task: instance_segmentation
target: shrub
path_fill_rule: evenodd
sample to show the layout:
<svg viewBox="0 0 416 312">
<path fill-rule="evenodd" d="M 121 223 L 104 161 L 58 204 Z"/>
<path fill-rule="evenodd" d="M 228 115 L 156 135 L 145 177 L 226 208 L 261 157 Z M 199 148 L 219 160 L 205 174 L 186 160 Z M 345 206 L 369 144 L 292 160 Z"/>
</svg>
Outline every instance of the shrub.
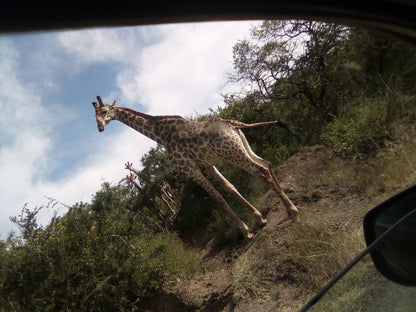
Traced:
<svg viewBox="0 0 416 312">
<path fill-rule="evenodd" d="M 356 154 L 368 154 L 378 149 L 382 146 L 385 139 L 389 137 L 388 108 L 388 103 L 384 100 L 373 100 L 365 99 L 358 105 L 352 105 L 350 111 L 346 112 L 343 117 L 339 118 L 328 124 L 321 137 L 324 143 L 334 148 L 335 151 L 345 156 Z"/>
<path fill-rule="evenodd" d="M 19 236 L 11 235 L 8 241 L 0 244 L 0 307 L 12 311 L 48 311 L 52 310 L 67 311 L 136 311 L 140 301 L 158 288 L 166 278 L 173 275 L 190 276 L 199 270 L 199 263 L 197 253 L 187 248 L 175 233 L 163 234 L 150 230 L 137 213 L 125 208 L 127 204 L 123 200 L 130 201 L 114 188 L 99 191 L 93 205 L 75 205 L 63 217 L 55 217 L 46 227 L 36 226 L 28 235 L 26 223 L 18 224 L 22 230 Z M 26 206 L 18 220 L 25 220 L 34 215 Z M 31 224 L 37 224 L 35 219 L 31 218 Z"/>
</svg>

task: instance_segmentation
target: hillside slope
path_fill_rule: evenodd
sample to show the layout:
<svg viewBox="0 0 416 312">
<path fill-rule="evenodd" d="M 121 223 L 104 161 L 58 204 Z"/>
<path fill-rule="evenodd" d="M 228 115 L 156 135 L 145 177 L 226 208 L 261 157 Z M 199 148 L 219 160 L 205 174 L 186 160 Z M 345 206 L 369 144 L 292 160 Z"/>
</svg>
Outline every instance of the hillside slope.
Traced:
<svg viewBox="0 0 416 312">
<path fill-rule="evenodd" d="M 365 159 L 345 159 L 335 155 L 324 146 L 305 147 L 275 170 L 283 187 L 300 210 L 299 220 L 294 223 L 286 220 L 286 211 L 275 194 L 270 191 L 259 199 L 261 211 L 268 211 L 268 225 L 258 232 L 251 242 L 245 241 L 235 247 L 215 247 L 211 242 L 199 250 L 203 273 L 193 278 L 186 279 L 177 277 L 165 282 L 158 293 L 144 302 L 142 309 L 156 311 L 296 311 L 318 290 L 349 262 L 364 246 L 362 228 L 362 219 L 367 211 L 400 189 L 416 182 L 415 166 L 416 160 L 416 128 L 413 119 L 408 119 L 395 124 L 393 137 L 377 154 Z"/>
</svg>

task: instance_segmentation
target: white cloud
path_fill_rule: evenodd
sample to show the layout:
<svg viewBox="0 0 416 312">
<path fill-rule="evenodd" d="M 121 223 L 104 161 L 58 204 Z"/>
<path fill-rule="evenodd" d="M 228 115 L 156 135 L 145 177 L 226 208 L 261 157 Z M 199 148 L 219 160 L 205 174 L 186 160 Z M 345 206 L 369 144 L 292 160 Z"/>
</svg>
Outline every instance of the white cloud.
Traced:
<svg viewBox="0 0 416 312">
<path fill-rule="evenodd" d="M 114 29 L 97 29 L 77 31 L 71 31 L 60 33 L 58 36 L 58 41 L 60 45 L 67 53 L 75 55 L 81 64 L 85 64 L 97 62 L 110 62 L 112 61 L 125 63 L 134 60 L 140 52 L 140 48 L 137 44 L 140 40 L 140 28 L 118 28 Z"/>
<path fill-rule="evenodd" d="M 232 48 L 238 39 L 247 36 L 250 22 L 225 23 L 207 23 L 160 26 L 160 30 L 165 34 L 165 40 L 149 46 L 144 49 L 140 61 L 142 65 L 136 73 L 132 71 L 124 76 L 120 75 L 118 79 L 118 83 L 124 94 L 128 94 L 129 101 L 135 98 L 145 105 L 151 114 L 181 114 L 186 115 L 198 113 L 206 113 L 209 107 L 215 108 L 223 103 L 220 94 L 225 84 L 225 72 L 231 70 Z"/>
</svg>

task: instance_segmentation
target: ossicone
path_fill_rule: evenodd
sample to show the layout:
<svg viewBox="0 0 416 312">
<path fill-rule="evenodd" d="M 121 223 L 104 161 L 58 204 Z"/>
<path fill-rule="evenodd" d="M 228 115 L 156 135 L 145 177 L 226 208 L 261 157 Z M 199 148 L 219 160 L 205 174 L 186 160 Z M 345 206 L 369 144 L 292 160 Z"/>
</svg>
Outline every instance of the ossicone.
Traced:
<svg viewBox="0 0 416 312">
<path fill-rule="evenodd" d="M 100 96 L 98 96 L 96 97 L 100 106 L 104 106 L 104 104 Z"/>
<path fill-rule="evenodd" d="M 100 96 L 97 96 L 98 103 L 96 102 L 94 102 L 92 103 L 95 108 L 101 107 L 105 105 Z M 109 105 L 111 106 L 115 106 L 116 100 L 113 100 L 111 104 Z"/>
</svg>

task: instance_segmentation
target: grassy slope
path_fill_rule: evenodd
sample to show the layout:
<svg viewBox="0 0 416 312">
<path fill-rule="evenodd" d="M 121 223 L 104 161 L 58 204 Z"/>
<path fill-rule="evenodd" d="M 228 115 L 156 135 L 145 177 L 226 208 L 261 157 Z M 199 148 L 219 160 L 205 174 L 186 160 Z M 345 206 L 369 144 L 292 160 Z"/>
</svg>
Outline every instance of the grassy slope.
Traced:
<svg viewBox="0 0 416 312">
<path fill-rule="evenodd" d="M 276 225 L 281 218 L 279 211 L 269 214 L 270 224 L 257 236 L 250 249 L 239 257 L 235 267 L 235 280 L 240 281 L 244 280 L 247 271 L 251 272 L 253 285 L 266 282 L 267 287 L 263 288 L 263 299 L 269 303 L 261 305 L 267 311 L 271 311 L 275 308 L 290 311 L 299 309 L 303 303 L 349 262 L 364 246 L 362 228 L 362 218 L 367 211 L 399 189 L 416 182 L 416 126 L 412 120 L 405 120 L 396 124 L 392 140 L 387 143 L 386 147 L 373 157 L 366 159 L 342 159 L 333 155 L 326 149 L 322 147 L 307 148 L 291 158 L 277 170 L 286 188 L 293 191 L 290 195 L 301 211 L 299 223 Z M 244 294 L 251 283 L 241 283 L 235 290 Z M 253 308 L 259 303 L 242 300 L 237 305 L 243 307 L 243 301 Z M 239 266 L 243 262 L 248 264 Z"/>
<path fill-rule="evenodd" d="M 300 210 L 299 221 L 295 223 L 284 221 L 286 213 L 275 194 L 268 192 L 255 201 L 259 208 L 268 211 L 268 225 L 258 233 L 251 242 L 244 242 L 235 247 L 217 248 L 206 246 L 201 252 L 201 262 L 204 268 L 204 274 L 192 279 L 176 279 L 166 283 L 163 290 L 167 293 L 174 294 L 185 304 L 184 311 L 297 311 L 318 290 L 349 262 L 364 246 L 362 228 L 362 219 L 366 212 L 398 190 L 416 182 L 416 127 L 413 119 L 405 119 L 395 125 L 392 139 L 375 155 L 366 159 L 343 159 L 333 154 L 323 146 L 307 147 L 289 159 L 281 166 L 276 169 L 277 175 L 288 194 Z"/>
</svg>

